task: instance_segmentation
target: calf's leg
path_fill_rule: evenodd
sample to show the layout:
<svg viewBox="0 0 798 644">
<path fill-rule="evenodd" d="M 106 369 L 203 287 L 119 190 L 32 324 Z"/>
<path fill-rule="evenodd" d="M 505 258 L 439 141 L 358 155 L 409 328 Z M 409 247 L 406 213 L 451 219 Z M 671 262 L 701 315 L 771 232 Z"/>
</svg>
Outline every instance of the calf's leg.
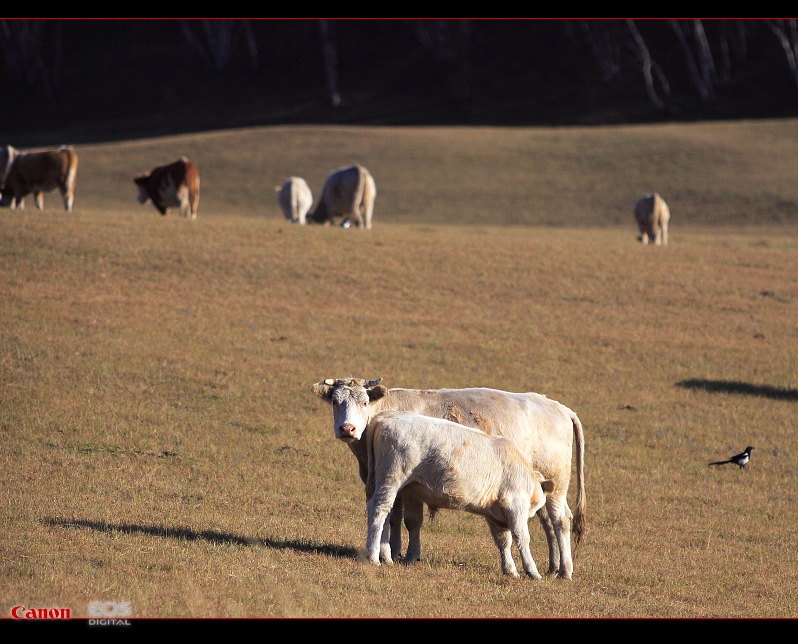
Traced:
<svg viewBox="0 0 798 644">
<path fill-rule="evenodd" d="M 510 530 L 500 525 L 491 519 L 486 518 L 492 536 L 495 544 L 498 549 L 500 554 L 502 571 L 506 575 L 513 577 L 519 577 L 512 555 L 511 547 L 512 545 L 512 538 Z"/>
<path fill-rule="evenodd" d="M 387 563 L 393 563 L 390 548 L 390 526 L 386 525 L 386 521 L 398 494 L 398 488 L 383 484 L 378 481 L 373 494 L 367 503 L 368 524 L 367 528 L 366 555 L 368 561 L 379 565 L 381 557 Z"/>
<path fill-rule="evenodd" d="M 534 579 L 541 579 L 542 577 L 538 571 L 536 564 L 531 554 L 530 545 L 530 536 L 528 526 L 528 522 L 529 507 L 518 508 L 511 512 L 509 519 L 510 530 L 521 557 L 523 567 L 527 575 Z"/>
</svg>

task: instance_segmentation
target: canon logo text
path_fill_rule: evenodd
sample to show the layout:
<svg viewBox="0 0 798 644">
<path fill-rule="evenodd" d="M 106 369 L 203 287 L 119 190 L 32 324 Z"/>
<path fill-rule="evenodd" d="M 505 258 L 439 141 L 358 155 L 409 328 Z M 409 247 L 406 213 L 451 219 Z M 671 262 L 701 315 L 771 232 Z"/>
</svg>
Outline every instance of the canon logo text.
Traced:
<svg viewBox="0 0 798 644">
<path fill-rule="evenodd" d="M 30 608 L 23 606 L 16 606 L 11 609 L 11 616 L 15 619 L 71 619 L 71 609 L 67 608 Z"/>
</svg>

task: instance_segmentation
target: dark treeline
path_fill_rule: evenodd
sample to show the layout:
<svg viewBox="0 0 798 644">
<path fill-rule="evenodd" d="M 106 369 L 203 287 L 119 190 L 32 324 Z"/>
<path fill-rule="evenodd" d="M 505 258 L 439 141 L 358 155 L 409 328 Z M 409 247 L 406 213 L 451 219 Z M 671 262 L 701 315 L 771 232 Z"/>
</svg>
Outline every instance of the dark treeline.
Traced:
<svg viewBox="0 0 798 644">
<path fill-rule="evenodd" d="M 79 20 L 0 20 L 0 109 L 2 142 L 34 145 L 56 132 L 65 132 L 75 142 L 239 126 L 277 123 L 555 125 L 778 117 L 798 115 L 798 27 L 795 20 L 274 20 Z"/>
</svg>

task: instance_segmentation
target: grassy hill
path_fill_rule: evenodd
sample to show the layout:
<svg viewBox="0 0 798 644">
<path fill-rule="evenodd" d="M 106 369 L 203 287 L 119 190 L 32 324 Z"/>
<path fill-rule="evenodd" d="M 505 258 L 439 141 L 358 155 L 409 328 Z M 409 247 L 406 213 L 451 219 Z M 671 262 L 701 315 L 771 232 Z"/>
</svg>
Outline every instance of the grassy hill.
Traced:
<svg viewBox="0 0 798 644">
<path fill-rule="evenodd" d="M 73 617 L 88 617 L 92 602 L 129 602 L 133 617 L 300 618 L 792 618 L 798 615 L 798 569 L 793 556 L 798 518 L 795 406 L 798 397 L 796 159 L 798 120 L 549 128 L 302 126 L 255 127 L 81 144 L 74 213 L 65 213 L 56 194 L 45 195 L 45 210 L 0 211 L 0 436 L 3 441 L 0 506 L 0 601 L 4 606 L 68 607 Z M 332 412 L 309 391 L 313 382 L 343 376 L 382 377 L 387 387 L 491 387 L 544 393 L 576 410 L 585 426 L 588 531 L 576 554 L 573 581 L 504 579 L 484 519 L 445 510 L 422 528 L 422 562 L 413 566 L 367 566 L 359 559 L 366 540 L 364 490 L 350 449 L 333 439 Z M 291 173 L 304 175 L 317 196 L 328 170 L 356 159 L 372 170 L 378 187 L 373 231 L 290 225 L 277 209 L 274 186 Z M 193 222 L 135 203 L 134 173 L 185 154 L 198 163 L 202 178 L 199 216 Z M 671 203 L 671 244 L 663 249 L 638 244 L 631 214 L 636 198 L 655 188 Z M 748 468 L 706 466 L 748 446 L 756 447 Z M 541 571 L 548 567 L 543 531 L 532 519 L 532 552 Z"/>
<path fill-rule="evenodd" d="M 795 224 L 798 211 L 798 186 L 792 178 L 793 159 L 798 158 L 798 120 L 775 120 L 589 128 L 396 128 L 349 126 L 285 126 L 235 129 L 176 136 L 78 146 L 80 162 L 75 201 L 76 212 L 136 209 L 133 175 L 186 154 L 202 172 L 200 219 L 232 214 L 271 219 L 280 217 L 273 188 L 290 175 L 304 176 L 317 199 L 329 171 L 354 161 L 366 165 L 376 179 L 375 227 L 383 223 L 570 226 L 587 227 L 619 226 L 633 234 L 632 209 L 637 197 L 656 189 L 668 201 L 672 212 L 672 233 L 677 240 L 685 226 Z M 56 192 L 44 198 L 48 208 L 60 207 Z M 138 209 L 142 216 L 150 216 L 149 207 Z"/>
</svg>

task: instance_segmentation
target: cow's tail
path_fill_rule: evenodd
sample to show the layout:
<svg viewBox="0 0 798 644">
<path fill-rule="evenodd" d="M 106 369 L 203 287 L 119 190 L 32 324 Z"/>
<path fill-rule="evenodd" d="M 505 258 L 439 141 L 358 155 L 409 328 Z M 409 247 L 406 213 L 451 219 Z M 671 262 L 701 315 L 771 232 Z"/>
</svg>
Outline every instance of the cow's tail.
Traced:
<svg viewBox="0 0 798 644">
<path fill-rule="evenodd" d="M 76 178 L 78 166 L 78 156 L 72 146 L 61 146 L 60 150 L 67 156 L 67 171 L 64 186 L 64 195 L 66 210 L 71 211 L 73 207 Z"/>
<path fill-rule="evenodd" d="M 66 155 L 66 175 L 65 184 L 70 194 L 74 189 L 78 163 L 78 157 L 73 147 L 69 146 L 62 146 L 59 150 L 62 153 Z"/>
<path fill-rule="evenodd" d="M 359 218 L 362 223 L 364 219 L 364 195 L 366 188 L 366 182 L 367 170 L 361 166 L 357 164 L 358 174 L 358 184 L 353 199 L 353 211 Z"/>
<path fill-rule="evenodd" d="M 576 466 L 577 488 L 576 504 L 573 513 L 572 531 L 574 539 L 574 551 L 575 551 L 586 531 L 586 515 L 585 470 L 584 462 L 585 458 L 585 443 L 584 432 L 582 424 L 575 412 L 571 411 L 571 417 L 574 435 L 574 444 L 576 452 Z"/>
</svg>

